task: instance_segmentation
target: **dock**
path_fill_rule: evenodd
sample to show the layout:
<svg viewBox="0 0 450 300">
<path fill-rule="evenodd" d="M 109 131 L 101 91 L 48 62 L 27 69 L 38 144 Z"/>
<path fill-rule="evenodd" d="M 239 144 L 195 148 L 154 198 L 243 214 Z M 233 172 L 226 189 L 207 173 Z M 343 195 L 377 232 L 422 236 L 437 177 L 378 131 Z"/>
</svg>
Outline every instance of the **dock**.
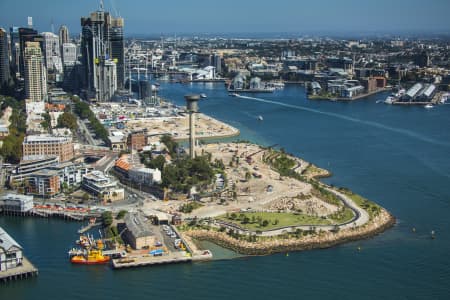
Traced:
<svg viewBox="0 0 450 300">
<path fill-rule="evenodd" d="M 9 269 L 4 271 L 0 271 L 0 282 L 5 283 L 9 282 L 10 281 L 24 279 L 37 276 L 38 274 L 38 270 L 29 260 L 24 257 L 23 257 L 21 266 Z"/>
<path fill-rule="evenodd" d="M 166 264 L 183 263 L 191 262 L 193 257 L 183 255 L 180 253 L 169 253 L 169 254 L 162 256 L 157 257 L 148 255 L 147 256 L 131 257 L 124 258 L 118 259 L 112 259 L 112 265 L 114 269 L 128 268 L 149 266 Z"/>
<path fill-rule="evenodd" d="M 78 230 L 78 233 L 81 234 L 85 233 L 86 232 L 93 228 L 101 225 L 101 223 L 95 223 L 93 224 L 89 224 L 85 226 Z"/>
</svg>

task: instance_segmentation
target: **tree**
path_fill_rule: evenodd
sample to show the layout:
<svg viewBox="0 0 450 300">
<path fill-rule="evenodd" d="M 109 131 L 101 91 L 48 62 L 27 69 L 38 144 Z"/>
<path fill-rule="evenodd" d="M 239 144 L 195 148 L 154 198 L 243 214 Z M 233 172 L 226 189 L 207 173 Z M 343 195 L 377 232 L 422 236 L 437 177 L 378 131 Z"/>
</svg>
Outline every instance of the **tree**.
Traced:
<svg viewBox="0 0 450 300">
<path fill-rule="evenodd" d="M 264 227 L 268 226 L 269 222 L 268 220 L 263 220 L 262 225 Z"/>
<path fill-rule="evenodd" d="M 85 202 L 89 200 L 90 196 L 88 193 L 84 193 L 82 197 L 83 201 Z"/>
<path fill-rule="evenodd" d="M 155 169 L 163 170 L 166 162 L 165 158 L 163 155 L 159 155 L 147 162 L 145 162 L 146 167 L 150 168 Z"/>
<path fill-rule="evenodd" d="M 68 128 L 73 132 L 77 129 L 78 125 L 77 124 L 77 119 L 75 115 L 69 112 L 65 112 L 59 116 L 57 122 L 57 127 L 60 128 L 64 128 L 64 127 Z"/>
</svg>

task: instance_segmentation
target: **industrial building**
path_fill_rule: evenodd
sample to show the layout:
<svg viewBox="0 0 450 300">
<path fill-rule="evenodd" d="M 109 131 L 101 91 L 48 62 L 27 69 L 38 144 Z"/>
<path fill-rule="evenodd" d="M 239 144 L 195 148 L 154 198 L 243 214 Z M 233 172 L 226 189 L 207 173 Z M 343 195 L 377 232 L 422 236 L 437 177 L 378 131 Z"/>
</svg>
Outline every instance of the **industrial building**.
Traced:
<svg viewBox="0 0 450 300">
<path fill-rule="evenodd" d="M 38 159 L 44 156 L 58 156 L 60 162 L 71 160 L 74 156 L 74 150 L 72 141 L 72 137 L 67 137 L 57 136 L 46 134 L 39 135 L 30 135 L 26 136 L 23 142 L 23 160 L 29 160 Z"/>
<path fill-rule="evenodd" d="M 127 230 L 124 232 L 123 237 L 126 243 L 130 245 L 133 249 L 141 249 L 149 247 L 154 246 L 156 238 L 154 232 L 150 226 L 150 222 L 144 216 L 141 212 L 130 212 L 125 215 L 124 219 Z"/>
<path fill-rule="evenodd" d="M 433 98 L 437 91 L 436 86 L 433 84 L 428 84 L 416 83 L 409 89 L 406 92 L 399 100 L 402 102 L 430 102 Z"/>
</svg>

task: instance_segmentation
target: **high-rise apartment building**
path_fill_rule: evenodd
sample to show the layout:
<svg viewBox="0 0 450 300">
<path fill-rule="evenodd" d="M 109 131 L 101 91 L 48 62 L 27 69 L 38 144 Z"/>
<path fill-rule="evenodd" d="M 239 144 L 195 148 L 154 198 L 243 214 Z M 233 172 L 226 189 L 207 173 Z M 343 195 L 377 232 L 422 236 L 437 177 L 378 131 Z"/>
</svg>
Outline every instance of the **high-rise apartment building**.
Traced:
<svg viewBox="0 0 450 300">
<path fill-rule="evenodd" d="M 43 47 L 43 38 L 38 35 L 37 31 L 31 28 L 18 28 L 19 36 L 19 64 L 18 73 L 19 71 L 21 77 L 25 77 L 25 62 L 24 57 L 25 47 L 27 42 L 39 42 L 41 50 Z"/>
<path fill-rule="evenodd" d="M 30 101 L 35 102 L 45 101 L 47 97 L 47 87 L 46 72 L 43 63 L 42 51 L 38 42 L 27 42 L 24 52 L 24 71 L 26 96 Z"/>
<path fill-rule="evenodd" d="M 9 56 L 8 39 L 7 32 L 2 28 L 0 28 L 0 87 L 8 83 L 10 77 L 9 62 Z"/>
</svg>

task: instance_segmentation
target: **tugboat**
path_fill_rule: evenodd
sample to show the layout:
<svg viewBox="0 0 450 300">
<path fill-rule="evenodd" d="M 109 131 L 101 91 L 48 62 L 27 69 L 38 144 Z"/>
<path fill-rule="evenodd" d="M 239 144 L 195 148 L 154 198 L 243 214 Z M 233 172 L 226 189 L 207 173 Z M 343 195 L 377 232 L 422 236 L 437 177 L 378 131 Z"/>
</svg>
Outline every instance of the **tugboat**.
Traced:
<svg viewBox="0 0 450 300">
<path fill-rule="evenodd" d="M 94 264 L 105 264 L 109 262 L 110 261 L 110 257 L 106 256 L 103 255 L 101 250 L 89 250 L 88 249 L 87 254 L 81 255 L 76 255 L 74 256 L 70 259 L 71 263 L 76 264 L 85 264 L 89 265 Z"/>
</svg>

